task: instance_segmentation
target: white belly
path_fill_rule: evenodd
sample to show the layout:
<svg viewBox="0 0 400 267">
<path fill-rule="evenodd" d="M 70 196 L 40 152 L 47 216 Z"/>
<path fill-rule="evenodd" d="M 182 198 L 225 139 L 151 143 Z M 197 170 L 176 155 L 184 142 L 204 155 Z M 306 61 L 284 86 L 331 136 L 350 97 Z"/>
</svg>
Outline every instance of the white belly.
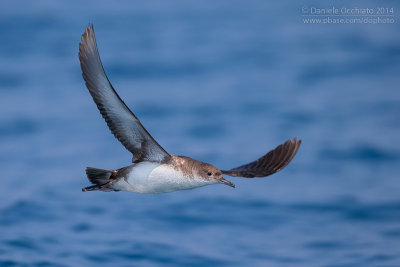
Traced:
<svg viewBox="0 0 400 267">
<path fill-rule="evenodd" d="M 142 162 L 135 165 L 127 175 L 112 185 L 112 189 L 141 193 L 163 193 L 194 188 L 203 186 L 215 183 L 213 182 L 207 181 L 200 178 L 199 179 L 185 176 L 183 173 L 167 166 L 149 162 Z"/>
</svg>

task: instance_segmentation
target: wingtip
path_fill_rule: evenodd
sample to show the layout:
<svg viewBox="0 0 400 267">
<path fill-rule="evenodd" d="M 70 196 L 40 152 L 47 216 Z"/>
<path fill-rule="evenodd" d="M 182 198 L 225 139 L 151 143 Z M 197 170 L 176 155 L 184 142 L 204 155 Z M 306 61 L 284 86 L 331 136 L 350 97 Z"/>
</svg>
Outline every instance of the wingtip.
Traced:
<svg viewBox="0 0 400 267">
<path fill-rule="evenodd" d="M 87 27 L 86 28 L 87 31 L 94 32 L 94 28 L 93 23 L 89 23 Z"/>
<path fill-rule="evenodd" d="M 94 35 L 94 28 L 92 23 L 89 23 L 88 26 L 85 27 L 85 30 L 81 37 L 81 43 L 83 44 L 87 38 L 89 38 L 90 35 Z"/>
<path fill-rule="evenodd" d="M 286 142 L 290 142 L 292 144 L 296 145 L 297 149 L 299 148 L 302 142 L 302 140 L 297 137 L 292 138 L 294 139 L 290 139 Z"/>
<path fill-rule="evenodd" d="M 89 22 L 87 26 L 85 27 L 85 31 L 93 31 L 94 30 L 93 25 L 93 23 Z"/>
<path fill-rule="evenodd" d="M 94 31 L 93 24 L 89 23 L 88 26 L 86 26 L 84 31 L 81 36 L 81 41 L 79 44 L 79 51 L 78 56 L 81 62 L 81 68 L 83 63 L 81 60 L 97 53 L 97 45 Z"/>
<path fill-rule="evenodd" d="M 300 142 L 301 142 L 301 138 L 300 140 L 297 136 L 295 137 L 291 138 L 293 139 L 288 139 L 291 141 L 295 143 Z"/>
<path fill-rule="evenodd" d="M 296 137 L 295 136 L 293 140 L 294 142 L 297 146 L 297 150 L 299 148 L 302 142 L 302 139 L 299 139 Z"/>
<path fill-rule="evenodd" d="M 293 148 L 292 154 L 289 159 L 286 165 L 285 164 L 282 168 L 286 166 L 294 157 L 297 153 L 298 149 L 299 149 L 302 142 L 302 140 L 300 139 L 297 138 L 299 137 L 294 137 L 291 141 L 289 138 L 290 143 Z"/>
</svg>

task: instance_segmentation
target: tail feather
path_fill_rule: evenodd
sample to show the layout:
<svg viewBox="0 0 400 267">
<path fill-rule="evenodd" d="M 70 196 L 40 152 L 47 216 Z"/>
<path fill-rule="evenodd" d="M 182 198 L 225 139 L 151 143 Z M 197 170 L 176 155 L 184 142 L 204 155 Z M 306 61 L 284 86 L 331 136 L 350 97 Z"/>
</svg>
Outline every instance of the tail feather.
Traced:
<svg viewBox="0 0 400 267">
<path fill-rule="evenodd" d="M 115 171 L 109 170 L 100 169 L 96 168 L 88 167 L 86 169 L 86 174 L 91 183 L 94 184 L 94 185 L 83 188 L 82 191 L 91 191 L 96 190 L 109 191 L 113 191 L 111 190 L 113 189 L 107 188 L 107 184 L 111 181 L 111 179 Z"/>
<path fill-rule="evenodd" d="M 87 176 L 91 183 L 95 184 L 96 185 L 103 185 L 109 182 L 111 177 L 114 171 L 101 169 L 96 168 L 88 167 L 87 166 L 86 171 Z"/>
</svg>

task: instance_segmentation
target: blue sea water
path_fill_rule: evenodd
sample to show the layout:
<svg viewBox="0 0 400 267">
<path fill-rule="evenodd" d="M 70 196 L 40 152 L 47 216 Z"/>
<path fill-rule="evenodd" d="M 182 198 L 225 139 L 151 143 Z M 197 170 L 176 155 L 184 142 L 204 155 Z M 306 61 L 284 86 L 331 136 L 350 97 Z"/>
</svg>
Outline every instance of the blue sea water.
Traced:
<svg viewBox="0 0 400 267">
<path fill-rule="evenodd" d="M 394 24 L 305 24 L 302 20 L 302 7 L 330 8 L 328 4 L 318 1 L 291 2 L 253 1 L 89 1 L 2 1 L 0 12 L 0 266 L 400 266 L 400 68 L 399 1 L 332 1 L 336 7 L 394 7 Z M 130 164 L 131 154 L 112 136 L 91 99 L 82 79 L 78 58 L 78 46 L 84 27 L 93 22 L 105 70 L 117 91 L 150 132 L 170 153 L 189 156 L 226 169 L 254 160 L 287 139 L 297 136 L 303 140 L 302 146 L 291 164 L 281 172 L 265 179 L 227 178 L 237 184 L 235 189 L 221 185 L 159 195 L 147 195 L 128 193 L 81 192 L 81 188 L 89 184 L 84 171 L 86 166 L 114 169 Z"/>
</svg>

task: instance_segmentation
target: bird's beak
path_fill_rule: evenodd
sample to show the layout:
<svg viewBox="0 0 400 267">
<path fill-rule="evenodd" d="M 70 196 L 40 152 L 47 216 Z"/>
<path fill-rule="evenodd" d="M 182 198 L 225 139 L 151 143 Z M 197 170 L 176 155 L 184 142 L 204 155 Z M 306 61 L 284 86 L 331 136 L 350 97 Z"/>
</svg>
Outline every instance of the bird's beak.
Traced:
<svg viewBox="0 0 400 267">
<path fill-rule="evenodd" d="M 225 184 L 234 188 L 235 188 L 235 184 L 221 177 L 221 179 L 219 181 L 220 183 Z"/>
</svg>

